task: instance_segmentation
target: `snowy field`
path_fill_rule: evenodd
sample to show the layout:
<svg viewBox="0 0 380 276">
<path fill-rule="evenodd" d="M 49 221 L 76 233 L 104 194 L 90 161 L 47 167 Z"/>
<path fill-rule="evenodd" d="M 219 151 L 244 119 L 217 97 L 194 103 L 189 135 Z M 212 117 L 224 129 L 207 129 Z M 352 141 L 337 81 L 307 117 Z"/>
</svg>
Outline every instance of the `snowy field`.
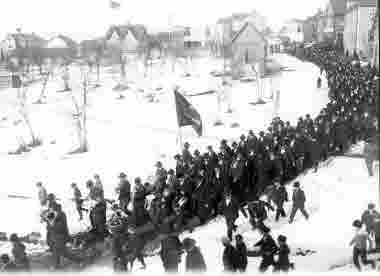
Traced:
<svg viewBox="0 0 380 276">
<path fill-rule="evenodd" d="M 107 197 L 113 198 L 118 174 L 123 170 L 131 181 L 139 175 L 144 180 L 153 174 L 155 161 L 161 160 L 167 167 L 173 165 L 173 156 L 178 150 L 178 133 L 172 87 L 176 84 L 180 86 L 182 91 L 192 94 L 219 88 L 221 79 L 212 77 L 209 73 L 220 68 L 220 62 L 203 58 L 194 63 L 191 71 L 198 73 L 186 78 L 182 77 L 184 70 L 176 70 L 174 74 L 168 68 L 161 73 L 156 70 L 144 78 L 139 74 L 127 74 L 131 89 L 123 93 L 126 98 L 118 100 L 118 94 L 111 89 L 117 84 L 107 68 L 102 71 L 102 87 L 89 91 L 88 126 L 89 153 L 79 155 L 67 155 L 77 144 L 75 128 L 72 116 L 74 109 L 70 93 L 55 93 L 63 87 L 59 80 L 48 82 L 46 104 L 36 105 L 31 103 L 37 100 L 41 90 L 41 84 L 37 83 L 28 89 L 29 96 L 31 120 L 35 132 L 43 141 L 43 145 L 24 155 L 7 155 L 18 147 L 16 136 L 28 137 L 25 128 L 12 124 L 19 119 L 15 110 L 16 92 L 12 89 L 0 91 L 0 163 L 2 175 L 2 183 L 0 206 L 1 232 L 29 233 L 33 231 L 44 233 L 44 227 L 39 224 L 39 209 L 36 200 L 9 199 L 7 195 L 12 194 L 36 197 L 36 181 L 42 181 L 49 192 L 54 192 L 61 200 L 69 218 L 69 228 L 73 232 L 86 227 L 87 221 L 78 223 L 73 203 L 68 199 L 71 195 L 70 184 L 76 181 L 83 194 L 87 194 L 83 184 L 96 173 L 101 176 Z M 348 246 L 352 233 L 353 215 L 358 217 L 369 201 L 375 201 L 377 196 L 378 176 L 368 179 L 363 160 L 342 158 L 325 165 L 318 173 L 299 177 L 308 198 L 307 207 L 311 214 L 310 221 L 306 223 L 301 217 L 291 225 L 284 223 L 270 223 L 276 236 L 281 233 L 287 235 L 292 249 L 298 248 L 316 250 L 316 254 L 296 258 L 297 271 L 326 272 L 332 265 L 349 263 L 351 250 Z M 257 132 L 266 128 L 275 112 L 283 119 L 295 123 L 299 117 L 308 113 L 314 117 L 328 101 L 326 85 L 321 89 L 316 89 L 316 81 L 319 71 L 318 67 L 281 54 L 274 57 L 280 64 L 290 69 L 274 79 L 271 88 L 268 79 L 264 85 L 264 99 L 269 103 L 262 105 L 249 105 L 257 98 L 255 82 L 245 83 L 234 81 L 231 91 L 232 114 L 222 113 L 223 126 L 212 126 L 218 115 L 215 94 L 192 97 L 188 98 L 203 117 L 204 137 L 198 138 L 190 127 L 182 129 L 183 140 L 202 151 L 209 145 L 216 147 L 222 138 L 235 139 L 250 129 Z M 196 230 L 192 235 L 196 238 L 205 256 L 208 267 L 220 273 L 222 248 L 219 240 L 225 233 L 224 221 L 218 220 Z M 238 231 L 244 234 L 249 247 L 259 238 L 249 228 L 247 221 L 241 219 Z M 157 257 L 148 258 L 148 272 L 162 272 L 162 265 Z M 148 92 L 157 94 L 158 103 L 148 102 L 145 96 Z M 279 100 L 270 101 L 271 90 L 280 90 Z M 257 261 L 251 257 L 248 271 L 256 271 Z M 241 125 L 232 129 L 229 124 L 237 122 Z M 345 271 L 352 270 L 351 266 L 344 266 Z M 77 88 L 73 93 L 80 93 Z M 95 267 L 98 271 L 104 268 Z"/>
</svg>

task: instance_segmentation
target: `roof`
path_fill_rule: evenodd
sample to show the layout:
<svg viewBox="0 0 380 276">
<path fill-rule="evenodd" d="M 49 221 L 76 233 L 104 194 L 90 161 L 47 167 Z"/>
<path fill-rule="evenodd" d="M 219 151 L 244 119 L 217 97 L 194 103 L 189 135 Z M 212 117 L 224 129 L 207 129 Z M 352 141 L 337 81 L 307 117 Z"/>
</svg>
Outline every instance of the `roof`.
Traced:
<svg viewBox="0 0 380 276">
<path fill-rule="evenodd" d="M 45 40 L 39 36 L 33 33 L 32 34 L 20 33 L 14 33 L 12 34 L 8 34 L 15 40 L 17 48 L 18 47 L 22 47 L 23 44 L 24 46 L 26 42 L 30 45 L 32 46 L 41 47 L 46 43 L 46 40 Z"/>
<path fill-rule="evenodd" d="M 354 0 L 352 1 L 356 3 L 354 4 L 358 4 L 360 6 L 376 6 L 377 2 L 377 0 Z"/>
<path fill-rule="evenodd" d="M 267 42 L 267 41 L 263 34 L 257 29 L 255 25 L 249 22 L 246 22 L 242 28 L 236 33 L 232 39 L 231 43 L 234 43 L 238 38 L 247 28 L 249 26 L 253 28 L 255 32 L 259 34 L 259 35 L 263 40 L 263 41 Z"/>
<path fill-rule="evenodd" d="M 340 15 L 345 14 L 346 10 L 346 4 L 347 4 L 346 0 L 330 0 L 330 3 L 333 10 L 334 15 Z"/>
<path fill-rule="evenodd" d="M 63 35 L 62 36 L 61 34 L 51 39 L 50 41 L 56 38 L 58 38 L 65 42 L 68 48 L 76 48 L 78 44 L 72 39 L 70 37 Z"/>
<path fill-rule="evenodd" d="M 144 25 L 120 25 L 116 26 L 111 26 L 109 30 L 107 31 L 106 35 L 106 39 L 109 40 L 115 31 L 121 39 L 124 39 L 126 35 L 130 32 L 131 32 L 136 39 L 136 40 L 141 41 L 139 42 L 144 41 L 145 38 L 147 34 L 147 31 Z"/>
</svg>

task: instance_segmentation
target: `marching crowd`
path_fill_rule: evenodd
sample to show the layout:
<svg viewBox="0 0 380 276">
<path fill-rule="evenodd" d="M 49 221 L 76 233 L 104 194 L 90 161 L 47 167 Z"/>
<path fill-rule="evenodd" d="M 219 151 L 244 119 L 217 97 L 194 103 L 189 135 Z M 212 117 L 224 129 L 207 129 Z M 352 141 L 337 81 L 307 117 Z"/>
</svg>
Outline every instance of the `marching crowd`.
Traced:
<svg viewBox="0 0 380 276">
<path fill-rule="evenodd" d="M 138 176 L 131 185 L 125 173 L 120 173 L 116 201 L 104 198 L 103 183 L 98 175 L 85 184 L 89 191 L 87 199 L 83 197 L 76 183 L 72 184 L 73 196 L 79 218 L 83 219 L 83 212 L 89 212 L 92 229 L 81 241 L 87 244 L 92 241 L 101 242 L 108 238 L 112 240 L 112 249 L 114 257 L 114 269 L 127 270 L 130 263 L 130 269 L 137 258 L 145 268 L 143 248 L 150 239 L 160 237 L 161 247 L 160 256 L 166 272 L 177 272 L 182 253 L 186 251 L 186 269 L 193 271 L 206 271 L 206 265 L 201 252 L 194 239 L 179 240 L 179 233 L 206 223 L 220 214 L 225 218 L 227 232 L 222 241 L 224 247 L 223 262 L 225 271 L 245 271 L 247 264 L 247 249 L 241 235 L 237 234 L 233 243 L 233 235 L 237 228 L 235 223 L 240 213 L 250 221 L 253 229 L 257 229 L 263 236 L 257 244 L 258 254 L 262 259 L 259 270 L 266 271 L 271 265 L 276 270 L 287 271 L 293 267 L 288 258 L 290 252 L 285 236 L 280 235 L 275 242 L 271 235 L 269 227 L 265 224 L 269 211 L 275 211 L 275 221 L 286 218 L 284 203 L 290 200 L 284 184 L 293 180 L 304 171 L 310 169 L 317 171 L 319 162 L 326 160 L 329 156 L 342 154 L 353 144 L 359 141 L 377 139 L 378 90 L 378 72 L 373 67 L 356 65 L 327 48 L 312 47 L 306 50 L 304 58 L 320 67 L 321 73 L 325 70 L 328 82 L 330 101 L 314 120 L 308 113 L 305 117 L 300 117 L 296 126 L 275 117 L 267 130 L 255 134 L 252 130 L 230 145 L 223 139 L 218 150 L 208 145 L 207 152 L 203 153 L 196 149 L 192 152 L 190 143 L 185 143 L 182 153 L 175 156 L 176 168 L 166 170 L 161 162 L 156 163 L 155 183 L 144 183 Z M 53 194 L 48 194 L 42 184 L 38 183 L 40 204 L 49 208 L 42 216 L 47 226 L 47 243 L 54 258 L 54 268 L 60 268 L 62 256 L 82 264 L 84 259 L 71 253 L 65 244 L 73 238 L 69 234 L 66 216 Z M 309 215 L 305 207 L 306 197 L 298 182 L 293 182 L 294 189 L 291 197 L 292 207 L 287 222 L 292 223 L 298 210 L 308 219 Z M 17 268 L 28 269 L 29 265 L 24 246 L 19 245 L 17 235 L 13 235 L 14 250 L 24 254 L 13 254 Z M 3 270 L 11 270 L 15 268 L 8 255 L 2 255 Z M 355 265 L 359 255 L 364 260 L 363 249 L 356 246 L 359 242 L 355 241 L 354 257 Z M 373 174 L 372 167 L 375 158 L 366 158 L 369 175 Z M 96 202 L 88 211 L 83 204 L 86 199 Z M 107 215 L 107 205 L 111 205 L 111 216 Z M 366 224 L 365 220 L 358 222 Z"/>
</svg>

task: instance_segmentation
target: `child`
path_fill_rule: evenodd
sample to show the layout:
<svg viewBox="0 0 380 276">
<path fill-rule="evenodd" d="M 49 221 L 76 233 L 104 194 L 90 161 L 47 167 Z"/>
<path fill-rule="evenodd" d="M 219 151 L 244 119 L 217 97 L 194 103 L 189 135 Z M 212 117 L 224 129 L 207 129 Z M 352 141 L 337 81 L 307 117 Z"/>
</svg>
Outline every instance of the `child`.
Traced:
<svg viewBox="0 0 380 276">
<path fill-rule="evenodd" d="M 277 240 L 278 242 L 279 247 L 278 252 L 278 260 L 276 263 L 275 267 L 275 271 L 280 271 L 287 272 L 292 266 L 289 260 L 290 249 L 289 248 L 286 242 L 287 240 L 287 238 L 285 236 L 281 235 L 279 235 Z"/>
<path fill-rule="evenodd" d="M 10 241 L 12 244 L 12 254 L 14 258 L 15 262 L 15 264 L 19 270 L 28 271 L 30 268 L 29 260 L 25 251 L 25 246 L 19 239 L 16 233 L 10 235 Z"/>
<path fill-rule="evenodd" d="M 359 271 L 361 271 L 361 267 L 360 265 L 359 258 L 363 259 L 362 260 L 362 263 L 365 265 L 371 264 L 374 269 L 375 267 L 375 263 L 376 262 L 367 260 L 367 244 L 370 240 L 369 239 L 368 233 L 363 229 L 362 228 L 362 222 L 359 220 L 355 220 L 353 223 L 354 228 L 355 226 L 356 233 L 353 239 L 351 240 L 350 245 L 351 247 L 353 244 L 353 260 L 354 264 Z"/>
<path fill-rule="evenodd" d="M 237 264 L 237 270 L 241 272 L 245 272 L 246 270 L 248 261 L 247 256 L 247 248 L 244 242 L 242 235 L 239 234 L 235 236 L 236 242 L 236 247 L 238 259 Z"/>
<path fill-rule="evenodd" d="M 16 270 L 16 266 L 10 259 L 9 255 L 7 254 L 2 254 L 0 258 L 1 259 L 1 263 L 0 272 L 9 272 L 14 271 Z"/>
</svg>

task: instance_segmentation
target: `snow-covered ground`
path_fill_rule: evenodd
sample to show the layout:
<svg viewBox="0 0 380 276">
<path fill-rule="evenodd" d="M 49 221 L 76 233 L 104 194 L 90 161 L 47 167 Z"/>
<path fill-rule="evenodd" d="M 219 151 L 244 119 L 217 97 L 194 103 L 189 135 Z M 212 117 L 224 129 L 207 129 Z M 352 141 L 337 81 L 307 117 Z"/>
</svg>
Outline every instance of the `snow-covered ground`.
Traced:
<svg viewBox="0 0 380 276">
<path fill-rule="evenodd" d="M 136 73 L 128 73 L 131 89 L 125 92 L 123 101 L 117 99 L 118 94 L 111 89 L 117 84 L 107 68 L 102 71 L 102 87 L 89 92 L 88 121 L 88 135 L 90 152 L 80 155 L 67 155 L 77 144 L 72 114 L 74 110 L 70 94 L 56 93 L 63 85 L 57 80 L 48 82 L 46 104 L 29 106 L 33 127 L 36 133 L 43 141 L 43 146 L 34 149 L 29 153 L 19 156 L 13 156 L 6 154 L 17 147 L 17 135 L 27 137 L 27 132 L 20 125 L 14 126 L 13 122 L 19 119 L 15 108 L 16 92 L 11 89 L 0 92 L 0 163 L 2 175 L 2 183 L 0 206 L 1 232 L 29 233 L 33 231 L 44 232 L 38 217 L 38 203 L 34 200 L 9 199 L 9 193 L 36 197 L 36 181 L 42 181 L 48 190 L 62 199 L 64 210 L 68 213 L 70 230 L 75 231 L 86 226 L 87 222 L 79 223 L 70 196 L 70 183 L 77 182 L 83 193 L 86 193 L 84 183 L 96 173 L 102 177 L 106 195 L 113 198 L 118 173 L 125 171 L 131 181 L 139 175 L 144 179 L 153 174 L 155 161 L 161 160 L 167 166 L 173 165 L 172 157 L 178 150 L 178 133 L 172 87 L 176 84 L 180 85 L 181 90 L 190 94 L 199 93 L 218 88 L 221 80 L 210 76 L 210 72 L 220 68 L 221 61 L 203 58 L 194 63 L 192 70 L 198 73 L 188 78 L 181 77 L 184 71 L 176 70 L 174 74 L 167 67 L 161 74 L 156 70 L 146 78 Z M 363 161 L 359 159 L 337 159 L 317 173 L 308 175 L 300 179 L 306 191 L 311 218 L 306 224 L 302 218 L 291 225 L 281 223 L 272 225 L 276 235 L 280 233 L 287 235 L 292 248 L 313 249 L 318 252 L 308 257 L 298 257 L 296 261 L 298 270 L 313 271 L 327 271 L 330 265 L 347 262 L 350 255 L 348 244 L 351 234 L 352 216 L 358 216 L 369 201 L 376 199 L 376 178 L 367 179 Z M 224 113 L 220 115 L 224 125 L 218 127 L 212 126 L 218 115 L 215 94 L 192 97 L 188 98 L 202 115 L 205 136 L 198 138 L 190 127 L 182 130 L 183 140 L 189 142 L 193 148 L 204 150 L 207 145 L 217 146 L 222 138 L 234 139 L 251 129 L 256 132 L 265 129 L 276 112 L 282 119 L 295 123 L 298 117 L 310 113 L 313 117 L 328 101 L 326 88 L 316 90 L 316 81 L 319 71 L 315 66 L 282 54 L 274 56 L 277 61 L 292 70 L 284 72 L 273 80 L 272 89 L 281 91 L 279 101 L 270 101 L 271 88 L 268 79 L 264 85 L 264 97 L 269 103 L 262 105 L 250 105 L 256 98 L 256 82 L 244 83 L 235 80 L 231 90 L 232 114 Z M 221 254 L 220 237 L 225 234 L 224 221 L 215 221 L 191 234 L 199 241 L 209 267 L 218 271 L 221 266 Z M 240 221 L 239 232 L 244 233 L 249 246 L 258 238 L 249 228 L 246 221 Z M 29 88 L 29 102 L 37 101 L 42 85 L 38 83 Z M 148 260 L 148 270 L 154 272 L 163 271 L 158 258 L 154 257 Z M 147 93 L 156 93 L 159 102 L 151 103 L 143 96 Z M 251 261 L 249 267 L 256 270 L 257 262 Z M 232 122 L 238 122 L 240 126 L 236 128 L 229 127 Z M 146 91 L 139 93 L 139 87 Z M 155 87 L 163 87 L 158 92 Z M 74 93 L 80 93 L 78 89 L 74 89 Z"/>
</svg>

